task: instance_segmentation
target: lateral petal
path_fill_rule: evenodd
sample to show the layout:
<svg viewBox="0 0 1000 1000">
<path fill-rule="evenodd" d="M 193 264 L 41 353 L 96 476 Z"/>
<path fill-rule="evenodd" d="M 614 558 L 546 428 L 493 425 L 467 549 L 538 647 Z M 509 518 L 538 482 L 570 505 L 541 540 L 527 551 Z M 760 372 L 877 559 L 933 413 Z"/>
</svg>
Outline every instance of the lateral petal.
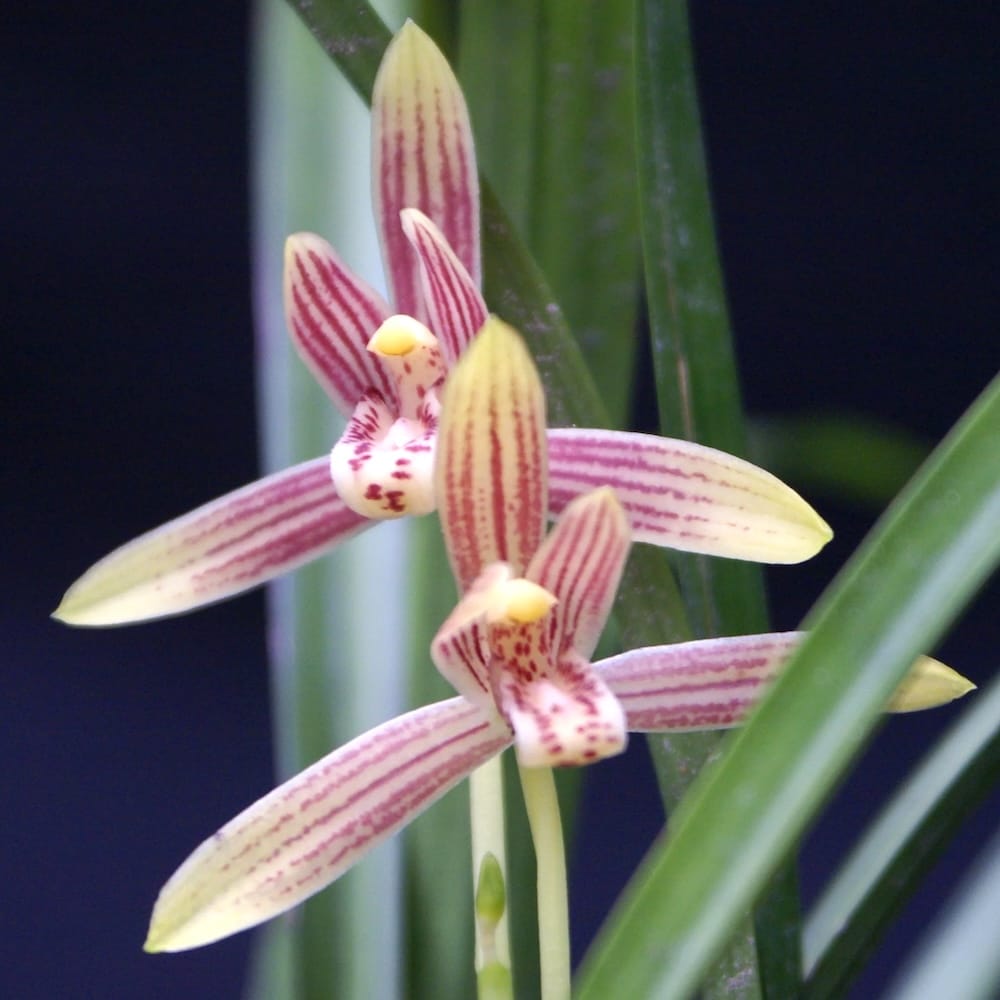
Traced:
<svg viewBox="0 0 1000 1000">
<path fill-rule="evenodd" d="M 555 595 L 558 601 L 550 613 L 551 647 L 558 653 L 570 647 L 585 660 L 589 660 L 607 620 L 631 544 L 628 523 L 613 489 L 601 488 L 577 498 L 565 508 L 532 560 L 525 575 Z"/>
<path fill-rule="evenodd" d="M 511 743 L 510 731 L 498 717 L 487 715 L 464 699 L 457 698 L 415 710 L 367 732 L 327 756 L 256 802 L 198 847 L 163 887 L 153 910 L 146 951 L 178 951 L 201 946 L 260 923 L 292 907 L 334 881 L 376 845 L 389 837 L 481 764 Z"/>
<path fill-rule="evenodd" d="M 442 676 L 461 694 L 484 709 L 492 710 L 494 705 L 488 668 L 489 654 L 485 624 L 486 615 L 493 603 L 496 588 L 511 579 L 512 573 L 508 564 L 496 563 L 485 569 L 462 596 L 433 639 L 431 647 L 431 657 Z"/>
<path fill-rule="evenodd" d="M 446 59 L 429 37 L 409 19 L 387 48 L 375 81 L 372 98 L 374 203 L 388 281 L 397 310 L 427 322 L 421 303 L 417 266 L 400 224 L 400 210 L 413 206 L 427 215 L 440 229 L 477 286 L 481 285 L 478 179 L 471 126 L 462 91 Z"/>
<path fill-rule="evenodd" d="M 728 728 L 739 724 L 801 640 L 801 633 L 791 632 L 702 640 L 633 650 L 596 662 L 594 667 L 623 706 L 629 731 L 681 731 Z"/>
<path fill-rule="evenodd" d="M 367 351 L 368 340 L 393 312 L 380 296 L 344 265 L 330 244 L 313 233 L 297 233 L 286 239 L 284 264 L 284 299 L 286 320 L 290 336 L 302 359 L 343 415 L 349 416 L 366 391 L 374 389 L 394 406 L 398 403 L 395 381 L 378 357 Z"/>
<path fill-rule="evenodd" d="M 233 596 L 322 555 L 372 522 L 349 510 L 337 494 L 329 474 L 328 460 L 323 457 L 284 470 L 226 495 L 133 540 L 99 561 L 71 586 L 53 616 L 69 624 L 95 626 L 121 624 L 172 615 Z"/>
<path fill-rule="evenodd" d="M 546 507 L 545 401 L 539 377 L 524 342 L 511 327 L 491 315 L 446 381 L 442 395 L 435 468 L 435 494 L 451 564 L 461 590 L 466 590 L 484 567 L 496 562 L 508 562 L 516 575 L 521 575 L 542 540 Z"/>
<path fill-rule="evenodd" d="M 449 368 L 453 365 L 485 322 L 488 314 L 485 303 L 476 284 L 440 231 L 429 218 L 417 209 L 409 208 L 401 212 L 402 229 L 418 257 L 422 292 L 430 328 L 439 339 Z"/>
<path fill-rule="evenodd" d="M 635 540 L 687 551 L 772 563 L 794 563 L 813 557 L 833 535 L 829 527 L 798 494 L 771 474 L 743 460 L 711 448 L 684 441 L 634 433 L 570 428 L 549 430 L 549 510 L 556 515 L 575 495 L 606 484 L 613 487 L 628 517 Z"/>
<path fill-rule="evenodd" d="M 801 631 L 709 639 L 633 650 L 599 661 L 594 666 L 624 707 L 630 731 L 681 731 L 724 728 L 739 725 L 805 636 Z M 947 666 L 928 657 L 919 657 L 886 705 L 886 712 L 908 712 L 940 706 L 973 690 L 976 686 Z"/>
</svg>

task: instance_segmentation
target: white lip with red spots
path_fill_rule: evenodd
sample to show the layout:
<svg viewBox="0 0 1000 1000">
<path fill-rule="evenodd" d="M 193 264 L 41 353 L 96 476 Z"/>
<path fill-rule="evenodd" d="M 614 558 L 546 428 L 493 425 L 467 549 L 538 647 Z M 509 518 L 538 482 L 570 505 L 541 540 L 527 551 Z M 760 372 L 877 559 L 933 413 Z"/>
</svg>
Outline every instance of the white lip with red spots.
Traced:
<svg viewBox="0 0 1000 1000">
<path fill-rule="evenodd" d="M 330 460 L 331 476 L 338 493 L 350 509 L 365 517 L 382 519 L 430 513 L 434 508 L 433 472 L 434 448 L 439 409 L 438 390 L 445 376 L 445 367 L 436 337 L 423 325 L 408 315 L 395 315 L 386 320 L 368 342 L 367 349 L 377 355 L 393 379 L 398 409 L 394 409 L 377 390 L 370 389 L 357 404 L 345 431 L 332 450 Z"/>
</svg>

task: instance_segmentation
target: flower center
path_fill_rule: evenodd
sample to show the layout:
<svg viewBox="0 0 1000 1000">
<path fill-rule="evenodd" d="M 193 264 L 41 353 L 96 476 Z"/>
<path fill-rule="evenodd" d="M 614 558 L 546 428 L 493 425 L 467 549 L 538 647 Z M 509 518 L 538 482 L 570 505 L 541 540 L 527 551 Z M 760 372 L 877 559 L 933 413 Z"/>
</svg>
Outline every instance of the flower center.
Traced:
<svg viewBox="0 0 1000 1000">
<path fill-rule="evenodd" d="M 396 413 L 378 391 L 369 390 L 355 408 L 346 430 L 331 452 L 331 476 L 340 496 L 351 509 L 366 517 L 382 519 L 430 513 L 434 508 L 433 481 L 434 444 L 439 410 L 438 390 L 446 371 L 436 337 L 424 325 L 408 315 L 395 315 L 386 320 L 368 342 L 368 350 L 379 356 L 396 383 L 399 405 Z"/>
</svg>

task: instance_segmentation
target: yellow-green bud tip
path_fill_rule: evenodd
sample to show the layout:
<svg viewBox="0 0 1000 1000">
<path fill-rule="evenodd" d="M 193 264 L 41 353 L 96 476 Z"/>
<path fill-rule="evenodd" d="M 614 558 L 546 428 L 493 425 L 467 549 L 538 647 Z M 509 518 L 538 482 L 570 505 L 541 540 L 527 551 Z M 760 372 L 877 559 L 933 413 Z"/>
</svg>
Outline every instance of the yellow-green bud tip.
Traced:
<svg viewBox="0 0 1000 1000">
<path fill-rule="evenodd" d="M 920 657 L 912 667 L 891 697 L 887 706 L 888 711 L 900 713 L 915 711 L 936 707 L 960 698 L 976 688 L 975 684 L 959 673 L 937 660 L 927 657 Z"/>
<path fill-rule="evenodd" d="M 506 903 L 504 877 L 497 858 L 488 851 L 483 857 L 480 867 L 475 897 L 475 908 L 477 921 L 491 929 L 498 924 L 504 913 Z"/>
<path fill-rule="evenodd" d="M 377 330 L 367 344 L 367 349 L 373 353 L 386 357 L 399 357 L 407 355 L 419 346 L 432 347 L 437 342 L 432 333 L 422 324 L 411 316 L 400 314 L 389 317 Z"/>
</svg>

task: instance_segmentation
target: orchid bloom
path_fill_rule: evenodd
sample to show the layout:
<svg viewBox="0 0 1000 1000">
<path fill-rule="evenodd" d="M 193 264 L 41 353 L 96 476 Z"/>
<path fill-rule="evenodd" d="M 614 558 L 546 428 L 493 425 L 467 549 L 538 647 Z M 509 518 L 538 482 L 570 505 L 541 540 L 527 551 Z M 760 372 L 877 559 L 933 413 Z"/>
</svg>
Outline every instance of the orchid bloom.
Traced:
<svg viewBox="0 0 1000 1000">
<path fill-rule="evenodd" d="M 545 540 L 547 464 L 544 401 L 537 375 L 521 339 L 499 320 L 491 319 L 449 379 L 443 398 L 435 478 L 449 555 L 465 594 L 432 643 L 432 658 L 460 695 L 404 714 L 352 740 L 259 800 L 198 847 L 164 886 L 155 905 L 146 947 L 149 951 L 178 951 L 209 943 L 275 916 L 326 886 L 475 769 L 513 743 L 524 765 L 588 763 L 623 749 L 627 731 L 681 731 L 737 725 L 800 640 L 796 633 L 714 639 L 635 650 L 592 664 L 588 661 L 607 617 L 630 544 L 628 521 L 613 491 L 605 486 L 570 502 Z M 949 701 L 971 688 L 968 682 L 940 663 L 924 658 L 915 665 L 888 708 L 907 711 Z"/>
<path fill-rule="evenodd" d="M 330 455 L 296 465 L 222 497 L 119 548 L 90 568 L 68 591 L 54 616 L 74 625 L 110 625 L 172 615 L 235 595 L 318 557 L 379 519 L 430 512 L 436 505 L 432 474 L 441 382 L 488 316 L 480 291 L 479 198 L 472 134 L 462 92 L 444 57 L 421 30 L 408 21 L 388 47 L 375 84 L 372 103 L 375 216 L 394 308 L 343 264 L 323 238 L 303 233 L 288 238 L 285 259 L 285 301 L 289 332 L 301 356 L 349 423 Z M 605 484 L 614 488 L 636 540 L 697 552 L 776 563 L 798 562 L 814 555 L 830 538 L 829 526 L 793 490 L 752 464 L 697 444 L 644 435 L 572 428 L 548 431 L 548 514 L 555 516 L 579 493 Z"/>
</svg>

